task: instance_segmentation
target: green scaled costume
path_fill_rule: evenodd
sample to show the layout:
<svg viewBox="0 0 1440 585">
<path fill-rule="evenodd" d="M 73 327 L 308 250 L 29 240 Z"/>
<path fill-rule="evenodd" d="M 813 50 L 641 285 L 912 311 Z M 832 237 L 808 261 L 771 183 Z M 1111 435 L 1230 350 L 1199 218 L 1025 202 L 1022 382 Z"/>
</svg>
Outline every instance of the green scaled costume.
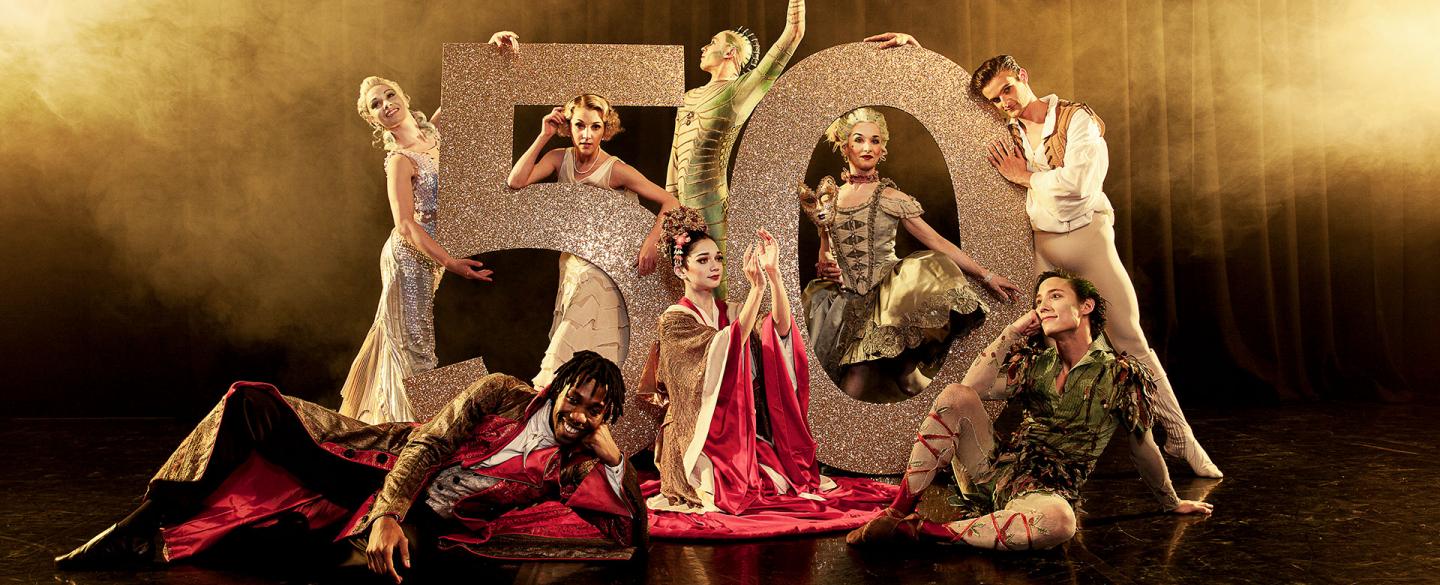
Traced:
<svg viewBox="0 0 1440 585">
<path fill-rule="evenodd" d="M 709 226 L 709 233 L 723 253 L 726 248 L 726 211 L 729 192 L 727 174 L 734 143 L 742 127 L 777 79 L 793 54 L 803 35 L 805 9 L 804 0 L 790 0 L 785 27 L 776 43 L 764 56 L 756 67 L 731 80 L 715 81 L 686 93 L 681 107 L 677 113 L 672 151 L 667 171 L 666 187 L 683 205 L 700 210 Z"/>
</svg>

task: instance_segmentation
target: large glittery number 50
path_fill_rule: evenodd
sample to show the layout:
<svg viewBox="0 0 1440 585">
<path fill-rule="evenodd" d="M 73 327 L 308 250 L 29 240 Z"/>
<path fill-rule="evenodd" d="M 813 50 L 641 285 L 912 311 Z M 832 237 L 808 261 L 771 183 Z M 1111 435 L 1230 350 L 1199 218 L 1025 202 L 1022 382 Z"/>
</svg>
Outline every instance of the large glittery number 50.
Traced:
<svg viewBox="0 0 1440 585">
<path fill-rule="evenodd" d="M 519 193 L 504 185 L 511 159 L 502 145 L 512 137 L 514 106 L 556 104 L 585 91 L 605 95 L 618 105 L 679 106 L 683 96 L 684 54 L 681 46 L 597 45 L 527 45 L 522 56 L 503 55 L 483 44 L 446 44 L 442 80 L 446 149 L 438 239 L 458 255 L 522 248 L 552 249 L 580 255 L 610 274 L 626 300 L 632 324 L 630 350 L 622 367 L 628 386 L 639 383 L 660 311 L 678 295 L 663 272 L 639 280 L 631 267 L 632 242 L 641 240 L 654 219 L 647 212 L 597 189 L 576 185 L 536 184 Z M 1021 197 L 985 164 L 982 154 L 986 140 L 1005 136 L 988 111 L 965 95 L 968 74 L 941 55 L 919 49 L 878 51 L 872 46 L 850 44 L 822 51 L 794 65 L 774 86 L 751 119 L 736 164 L 728 218 L 733 246 L 749 245 L 755 228 L 767 227 L 777 236 L 788 259 L 783 275 L 794 306 L 798 307 L 798 206 L 793 197 L 793 184 L 803 177 L 815 142 L 832 119 L 860 105 L 887 105 L 913 114 L 936 137 L 955 185 L 962 234 L 975 234 L 984 226 L 991 239 L 967 238 L 966 248 L 994 270 L 1012 277 L 1029 273 L 1028 234 Z M 840 468 L 869 473 L 901 472 L 916 425 L 941 386 L 960 377 L 968 359 L 1022 310 L 1022 305 L 991 304 L 996 309 L 985 326 L 954 346 L 947 362 L 928 392 L 914 399 L 884 406 L 847 398 L 811 359 L 811 423 L 822 461 Z M 658 422 L 651 411 L 636 407 L 633 398 L 614 434 L 627 454 L 650 445 Z M 445 369 L 473 372 L 484 370 L 478 359 Z M 735 278 L 733 295 L 744 295 L 744 280 Z M 445 376 L 422 377 L 419 383 L 440 383 Z M 437 405 L 416 405 L 417 413 L 433 412 Z"/>
</svg>

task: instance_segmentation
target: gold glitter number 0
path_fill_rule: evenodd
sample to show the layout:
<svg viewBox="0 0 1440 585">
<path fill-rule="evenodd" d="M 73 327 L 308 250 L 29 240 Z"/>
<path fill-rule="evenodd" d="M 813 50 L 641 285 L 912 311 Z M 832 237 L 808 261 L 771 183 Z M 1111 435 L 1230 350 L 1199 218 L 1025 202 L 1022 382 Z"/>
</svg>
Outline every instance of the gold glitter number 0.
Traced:
<svg viewBox="0 0 1440 585">
<path fill-rule="evenodd" d="M 793 194 L 796 182 L 804 178 L 814 146 L 832 120 L 854 108 L 867 105 L 889 106 L 905 111 L 922 123 L 936 139 L 954 185 L 961 235 L 967 252 L 992 270 L 1011 278 L 1027 291 L 1033 277 L 1029 227 L 1025 218 L 1023 191 L 1005 182 L 983 159 L 985 144 L 1008 135 L 985 105 L 967 97 L 968 73 L 938 53 L 910 47 L 880 51 L 872 44 L 854 43 L 823 50 L 796 64 L 780 77 L 751 118 L 736 159 L 727 216 L 732 251 L 753 243 L 756 228 L 767 227 L 782 245 L 783 277 L 793 307 L 800 307 L 798 264 L 815 260 L 797 258 L 800 211 Z M 810 421 L 822 461 L 837 468 L 866 473 L 900 473 L 904 468 L 918 424 L 941 388 L 960 379 L 974 355 L 1025 309 L 1025 302 L 1008 305 L 986 295 L 992 311 L 985 325 L 953 345 L 943 367 L 928 390 L 915 398 L 892 404 L 870 404 L 849 398 L 828 378 L 810 352 Z M 743 296 L 747 287 L 742 279 L 731 279 L 732 296 Z"/>
</svg>

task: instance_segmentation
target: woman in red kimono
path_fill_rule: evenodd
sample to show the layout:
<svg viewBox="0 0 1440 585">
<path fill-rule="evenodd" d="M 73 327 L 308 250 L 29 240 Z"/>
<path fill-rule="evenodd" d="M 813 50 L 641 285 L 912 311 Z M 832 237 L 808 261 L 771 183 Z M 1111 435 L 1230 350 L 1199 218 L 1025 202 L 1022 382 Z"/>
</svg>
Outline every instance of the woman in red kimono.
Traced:
<svg viewBox="0 0 1440 585">
<path fill-rule="evenodd" d="M 757 232 L 758 244 L 746 250 L 743 267 L 749 287 L 744 301 L 733 307 L 714 295 L 724 278 L 724 258 L 699 212 L 684 207 L 666 214 L 663 250 L 671 256 L 675 272 L 685 284 L 685 296 L 661 314 L 657 362 L 653 363 L 657 391 L 669 404 L 654 446 L 660 477 L 658 493 L 648 500 L 654 535 L 690 538 L 741 538 L 830 531 L 863 523 L 895 488 L 867 480 L 833 480 L 820 474 L 807 417 L 809 399 L 808 362 L 778 270 L 778 244 L 766 230 Z M 767 292 L 774 308 L 769 315 L 759 314 Z"/>
</svg>

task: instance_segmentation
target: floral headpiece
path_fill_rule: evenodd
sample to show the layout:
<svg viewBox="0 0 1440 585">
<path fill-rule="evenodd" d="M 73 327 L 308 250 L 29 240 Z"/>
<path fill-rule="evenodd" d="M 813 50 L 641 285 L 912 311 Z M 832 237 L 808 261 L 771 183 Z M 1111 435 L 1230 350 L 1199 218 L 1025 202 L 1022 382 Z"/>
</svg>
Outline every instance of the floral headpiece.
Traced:
<svg viewBox="0 0 1440 585">
<path fill-rule="evenodd" d="M 708 233 L 708 225 L 703 216 L 698 210 L 689 207 L 681 206 L 663 214 L 662 229 L 662 240 L 657 244 L 659 252 L 672 258 L 672 264 L 674 268 L 680 268 L 684 259 L 682 251 L 691 241 L 691 233 L 695 232 Z"/>
</svg>

